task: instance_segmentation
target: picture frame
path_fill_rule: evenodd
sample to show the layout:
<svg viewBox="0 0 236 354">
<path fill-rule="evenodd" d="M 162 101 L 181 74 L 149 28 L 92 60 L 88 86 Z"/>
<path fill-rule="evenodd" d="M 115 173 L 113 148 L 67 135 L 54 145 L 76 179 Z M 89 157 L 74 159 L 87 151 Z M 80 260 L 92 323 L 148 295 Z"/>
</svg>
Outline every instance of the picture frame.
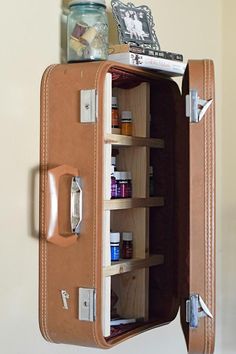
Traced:
<svg viewBox="0 0 236 354">
<path fill-rule="evenodd" d="M 130 43 L 139 46 L 143 48 L 147 48 L 156 50 L 160 50 L 160 45 L 155 32 L 154 27 L 154 23 L 150 8 L 146 5 L 136 6 L 132 3 L 125 4 L 118 0 L 112 0 L 111 3 L 112 8 L 113 16 L 117 24 L 119 39 L 120 43 Z"/>
</svg>

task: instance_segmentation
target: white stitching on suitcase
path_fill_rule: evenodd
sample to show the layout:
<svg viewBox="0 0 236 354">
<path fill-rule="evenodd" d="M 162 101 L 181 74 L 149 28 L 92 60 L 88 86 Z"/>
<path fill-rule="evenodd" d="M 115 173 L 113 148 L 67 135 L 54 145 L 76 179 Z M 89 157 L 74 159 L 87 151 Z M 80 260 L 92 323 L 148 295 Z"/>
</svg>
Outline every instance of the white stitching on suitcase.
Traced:
<svg viewBox="0 0 236 354">
<path fill-rule="evenodd" d="M 213 157 L 212 148 L 212 113 L 212 108 L 209 113 L 209 122 L 208 120 L 209 130 L 208 134 L 209 142 L 209 155 L 208 159 L 209 167 L 209 209 L 208 207 L 209 213 L 209 226 L 208 249 L 208 265 L 209 269 L 208 296 L 208 303 L 210 308 L 212 309 L 212 290 L 211 286 L 212 282 L 212 231 L 212 176 L 213 178 L 212 167 L 213 162 L 212 157 Z M 212 343 L 212 321 L 213 320 L 209 319 L 207 320 L 208 324 L 208 332 L 209 338 L 208 342 L 209 346 L 209 352 L 210 354 Z M 209 86 L 208 84 L 209 95 L 212 95 L 211 88 L 211 76 L 210 63 L 208 59 L 208 76 L 209 74 L 208 80 Z"/>
<path fill-rule="evenodd" d="M 97 247 L 96 228 L 96 222 L 94 222 L 93 235 L 93 288 L 95 288 L 95 282 L 96 276 L 95 278 L 96 272 L 96 253 Z M 94 176 L 96 176 L 97 166 L 97 125 L 99 123 L 94 124 Z M 94 192 L 95 197 L 94 204 L 94 214 L 96 217 L 96 207 L 97 203 L 96 196 L 97 196 L 96 189 L 96 178 L 94 178 Z M 95 330 L 95 322 L 92 322 L 92 333 L 95 343 L 99 346 L 96 335 Z M 94 86 L 97 87 L 98 75 L 99 70 L 96 71 Z"/>
<path fill-rule="evenodd" d="M 53 342 L 48 332 L 47 325 L 47 302 L 46 298 L 47 294 L 47 241 L 42 240 L 42 246 L 41 250 L 42 250 L 43 267 L 42 278 L 43 288 L 42 292 L 44 296 L 42 296 L 42 325 L 44 332 L 45 337 L 50 341 Z M 43 90 L 45 97 L 46 103 L 44 109 L 43 114 L 46 118 L 43 125 L 43 138 L 45 149 L 43 150 L 43 154 L 42 161 L 43 159 L 43 164 L 47 164 L 48 154 L 47 156 L 48 150 L 48 142 L 47 140 L 48 132 L 48 83 L 51 73 L 56 66 L 52 66 L 49 70 L 48 75 L 45 80 L 45 85 Z M 94 176 L 96 175 L 97 165 L 97 158 L 96 160 L 97 152 L 97 129 L 95 124 L 94 126 L 94 142 L 95 140 L 94 149 Z M 94 223 L 93 241 L 93 259 L 95 259 L 96 255 L 96 223 Z M 93 261 L 93 287 L 95 287 L 96 262 Z M 95 335 L 95 327 L 93 322 L 92 324 L 92 333 L 94 340 L 97 345 L 99 344 Z M 45 217 L 46 216 L 42 217 L 43 230 L 45 231 L 45 227 L 44 223 Z M 44 212 L 45 202 L 43 198 L 42 206 L 43 214 Z M 94 190 L 96 193 L 96 178 L 94 178 Z M 45 192 L 47 187 L 47 178 L 45 175 Z M 96 216 L 96 199 L 94 205 L 94 211 Z M 98 70 L 95 77 L 95 83 L 97 83 Z M 45 92 L 45 88 L 46 86 L 46 95 Z"/>
<path fill-rule="evenodd" d="M 210 177 L 209 204 L 210 202 L 209 209 L 209 214 L 210 212 L 209 221 L 209 231 L 210 235 L 209 240 L 209 268 L 210 266 L 209 273 L 210 278 L 209 281 L 209 305 L 212 310 L 212 298 L 213 294 L 212 283 L 213 261 L 213 257 L 212 250 L 214 246 L 212 240 L 213 242 L 212 236 L 213 238 L 213 229 L 212 225 L 213 221 L 213 213 L 212 204 L 214 196 L 212 193 L 213 188 L 212 184 L 213 176 L 214 178 L 213 167 L 214 159 L 213 140 L 212 142 L 213 136 L 213 119 L 212 121 L 213 113 L 213 109 L 212 107 L 209 114 L 212 114 L 208 117 L 212 118 L 209 120 L 210 132 L 210 144 L 209 149 L 210 147 L 209 161 L 210 173 Z M 212 320 L 208 319 L 210 335 L 209 336 L 209 353 L 211 349 L 213 342 L 212 334 L 213 332 L 213 324 Z M 210 61 L 208 61 L 209 83 L 209 93 L 212 97 L 213 95 L 211 82 L 212 82 Z"/>
<path fill-rule="evenodd" d="M 205 272 L 206 277 L 205 281 L 205 285 L 206 301 L 210 309 L 212 308 L 212 291 L 211 287 L 212 277 L 212 251 L 211 247 L 212 225 L 212 192 L 211 194 L 212 186 L 212 127 L 211 112 L 212 108 L 211 107 L 206 118 L 204 121 L 205 157 L 205 237 L 205 263 L 206 267 Z M 204 80 L 205 84 L 204 89 L 204 96 L 208 98 L 210 94 L 212 94 L 210 87 L 211 87 L 211 78 L 210 61 L 204 61 Z M 212 320 L 206 318 L 205 341 L 205 354 L 210 353 L 212 344 Z"/>
<path fill-rule="evenodd" d="M 204 181 L 205 189 L 204 195 L 205 205 L 205 250 L 204 255 L 205 261 L 204 259 L 205 265 L 205 296 L 207 305 L 209 306 L 208 299 L 208 276 L 209 272 L 208 267 L 208 246 L 207 242 L 208 234 L 208 135 L 207 137 L 208 112 L 204 120 L 204 135 L 205 149 L 204 153 L 205 157 L 204 168 L 204 175 L 205 183 Z M 206 354 L 208 351 L 208 321 L 206 317 L 205 322 L 205 340 L 204 353 Z M 207 86 L 206 67 L 206 63 L 204 60 L 204 78 L 203 76 L 204 84 L 204 97 L 206 97 L 207 91 Z"/>
<path fill-rule="evenodd" d="M 47 241 L 43 239 L 41 242 L 42 271 L 42 293 L 41 300 L 42 300 L 41 304 L 42 310 L 41 315 L 42 325 L 42 329 L 47 340 L 53 342 L 48 332 L 47 323 Z M 44 81 L 43 86 L 44 101 L 43 110 L 43 115 L 42 140 L 43 151 L 42 152 L 42 163 L 44 169 L 47 164 L 48 156 L 48 143 L 47 139 L 48 135 L 48 83 L 52 72 L 56 65 L 50 67 Z M 45 209 L 45 195 L 47 188 L 47 177 L 44 172 L 42 181 L 44 188 L 44 192 L 42 195 L 42 228 L 43 234 L 46 234 Z"/>
<path fill-rule="evenodd" d="M 94 162 L 95 160 L 94 167 L 94 175 L 96 175 L 97 167 L 97 126 L 98 122 L 95 126 L 94 131 L 94 141 L 96 142 L 94 145 Z M 96 254 L 97 245 L 96 238 L 96 224 L 95 222 L 94 226 L 93 247 L 93 256 L 94 260 L 95 260 Z M 100 348 L 100 345 L 97 339 L 95 328 L 95 322 L 92 323 L 93 337 L 95 342 Z M 93 287 L 95 288 L 96 263 L 97 259 L 96 260 L 93 264 Z M 101 71 L 99 70 L 96 71 L 95 80 L 95 87 L 97 87 L 98 83 L 98 77 Z M 95 200 L 94 205 L 94 210 L 96 216 L 96 206 L 97 204 Z M 94 187 L 96 191 L 96 178 L 94 178 Z M 104 344 L 103 347 L 105 348 Z"/>
</svg>

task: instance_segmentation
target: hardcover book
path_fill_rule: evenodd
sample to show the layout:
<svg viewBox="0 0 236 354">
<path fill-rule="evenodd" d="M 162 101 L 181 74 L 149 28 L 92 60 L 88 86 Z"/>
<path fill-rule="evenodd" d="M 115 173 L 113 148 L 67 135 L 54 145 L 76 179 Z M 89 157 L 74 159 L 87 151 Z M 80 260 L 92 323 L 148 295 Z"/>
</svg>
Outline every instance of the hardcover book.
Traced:
<svg viewBox="0 0 236 354">
<path fill-rule="evenodd" d="M 148 69 L 157 70 L 162 73 L 166 75 L 173 76 L 181 76 L 184 74 L 186 67 L 186 63 L 181 62 L 179 61 L 171 60 L 145 55 L 126 52 L 127 53 L 110 54 L 109 56 L 109 60 L 117 61 L 126 64 L 134 65 Z"/>
</svg>

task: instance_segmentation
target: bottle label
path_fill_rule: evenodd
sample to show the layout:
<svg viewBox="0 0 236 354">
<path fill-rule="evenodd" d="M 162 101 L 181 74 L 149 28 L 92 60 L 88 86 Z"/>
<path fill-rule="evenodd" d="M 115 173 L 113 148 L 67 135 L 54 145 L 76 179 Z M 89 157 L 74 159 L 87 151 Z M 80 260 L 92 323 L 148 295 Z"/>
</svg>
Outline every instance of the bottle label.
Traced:
<svg viewBox="0 0 236 354">
<path fill-rule="evenodd" d="M 115 178 L 111 178 L 111 198 L 117 198 L 117 184 Z"/>
<path fill-rule="evenodd" d="M 111 246 L 111 261 L 118 261 L 120 257 L 120 251 L 119 246 Z"/>
<path fill-rule="evenodd" d="M 132 242 L 123 241 L 122 253 L 122 257 L 125 259 L 131 259 L 133 255 L 133 251 Z"/>
<path fill-rule="evenodd" d="M 119 187 L 120 185 L 120 193 L 119 197 L 122 198 L 127 198 L 129 197 L 129 193 L 128 182 L 126 181 L 122 181 L 124 182 L 120 182 Z"/>
<path fill-rule="evenodd" d="M 112 128 L 119 128 L 119 121 L 118 110 L 113 108 L 112 109 Z"/>
</svg>

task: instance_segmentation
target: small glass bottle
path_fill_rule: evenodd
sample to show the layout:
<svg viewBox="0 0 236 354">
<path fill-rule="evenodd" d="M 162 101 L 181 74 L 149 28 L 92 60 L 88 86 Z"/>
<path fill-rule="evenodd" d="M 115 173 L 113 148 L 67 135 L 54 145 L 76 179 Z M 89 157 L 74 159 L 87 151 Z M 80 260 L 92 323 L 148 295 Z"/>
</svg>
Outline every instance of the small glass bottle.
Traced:
<svg viewBox="0 0 236 354">
<path fill-rule="evenodd" d="M 115 171 L 114 174 L 114 176 L 116 180 L 117 194 L 116 198 L 121 198 L 120 182 L 121 178 L 120 173 L 119 171 Z"/>
<path fill-rule="evenodd" d="M 151 166 L 149 166 L 149 192 L 150 196 L 154 196 L 154 184 L 153 171 L 153 167 Z"/>
<path fill-rule="evenodd" d="M 119 189 L 120 198 L 128 198 L 129 196 L 128 185 L 127 172 L 120 172 Z"/>
<path fill-rule="evenodd" d="M 121 116 L 121 134 L 124 135 L 128 135 L 128 136 L 132 135 L 132 112 L 128 111 L 122 111 Z"/>
<path fill-rule="evenodd" d="M 111 159 L 111 163 L 113 167 L 114 165 L 114 171 L 116 171 L 116 156 L 112 156 Z"/>
<path fill-rule="evenodd" d="M 127 172 L 128 189 L 128 198 L 132 198 L 132 177 L 131 172 Z"/>
<path fill-rule="evenodd" d="M 118 232 L 111 232 L 110 235 L 110 241 L 111 257 L 111 261 L 119 261 L 120 257 L 120 233 Z"/>
<path fill-rule="evenodd" d="M 132 232 L 123 232 L 122 235 L 122 258 L 127 259 L 131 259 L 133 256 L 133 239 Z"/>
<path fill-rule="evenodd" d="M 106 60 L 108 57 L 108 22 L 106 10 L 105 0 L 72 0 L 69 4 L 69 11 L 67 26 L 67 61 L 70 62 L 84 61 L 99 60 Z"/>
<path fill-rule="evenodd" d="M 112 100 L 112 128 L 118 129 L 120 128 L 119 121 L 119 115 L 117 103 L 117 97 L 114 97 L 113 95 Z M 116 131 L 116 133 L 121 133 L 118 131 Z"/>
<path fill-rule="evenodd" d="M 117 198 L 117 186 L 116 179 L 114 173 L 114 166 L 111 166 L 111 198 L 113 199 Z"/>
</svg>

